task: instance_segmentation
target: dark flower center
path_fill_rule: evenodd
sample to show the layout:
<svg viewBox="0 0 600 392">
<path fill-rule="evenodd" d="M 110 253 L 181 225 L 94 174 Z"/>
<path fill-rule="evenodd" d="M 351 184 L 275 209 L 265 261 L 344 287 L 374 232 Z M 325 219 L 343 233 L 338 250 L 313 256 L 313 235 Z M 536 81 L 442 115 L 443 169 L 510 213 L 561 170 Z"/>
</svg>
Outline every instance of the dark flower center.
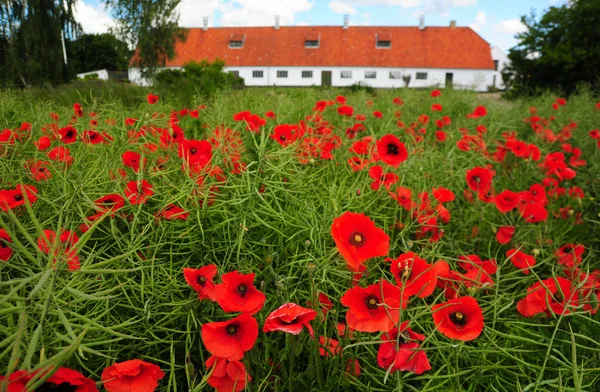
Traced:
<svg viewBox="0 0 600 392">
<path fill-rule="evenodd" d="M 14 200 L 16 201 L 20 201 L 23 200 L 23 196 L 24 195 L 18 194 L 14 196 Z"/>
<path fill-rule="evenodd" d="M 387 146 L 387 153 L 391 155 L 398 155 L 399 153 L 399 149 L 397 144 L 392 143 L 388 143 Z"/>
<path fill-rule="evenodd" d="M 561 292 L 558 292 L 554 294 L 554 299 L 558 302 L 563 302 L 565 299 Z"/>
<path fill-rule="evenodd" d="M 191 148 L 190 151 L 191 154 L 195 154 L 197 151 L 197 149 L 195 148 Z"/>
<path fill-rule="evenodd" d="M 204 286 L 206 282 L 206 277 L 202 276 L 198 276 L 197 278 L 197 282 L 200 286 Z"/>
<path fill-rule="evenodd" d="M 5 248 L 7 247 L 4 241 L 6 240 L 2 239 L 0 241 L 0 248 Z"/>
<path fill-rule="evenodd" d="M 377 309 L 378 307 L 378 299 L 375 295 L 371 295 L 367 297 L 365 301 L 367 308 L 372 309 Z"/>
<path fill-rule="evenodd" d="M 56 384 L 51 382 L 45 382 L 45 383 L 35 390 L 35 392 L 74 392 L 77 390 L 77 386 L 72 385 L 67 382 L 64 382 L 60 384 Z"/>
<path fill-rule="evenodd" d="M 384 176 L 386 175 L 381 175 L 379 179 L 381 182 L 385 182 L 386 177 Z"/>
<path fill-rule="evenodd" d="M 67 138 L 71 138 L 73 135 L 73 131 L 69 130 L 68 132 L 67 130 L 66 137 Z"/>
<path fill-rule="evenodd" d="M 38 171 L 43 172 L 46 170 L 45 167 L 40 167 L 38 170 Z"/>
<path fill-rule="evenodd" d="M 286 140 L 286 136 L 285 135 L 281 135 L 280 138 L 280 140 L 285 141 Z"/>
<path fill-rule="evenodd" d="M 350 244 L 356 247 L 361 247 L 364 245 L 365 239 L 363 233 L 357 232 L 353 232 L 350 236 L 349 240 Z"/>
<path fill-rule="evenodd" d="M 247 294 L 248 289 L 246 285 L 244 284 L 240 284 L 237 289 L 238 294 L 243 297 Z"/>
<path fill-rule="evenodd" d="M 474 181 L 478 183 L 481 181 L 480 177 L 478 176 L 474 176 L 473 178 L 473 182 Z"/>
<path fill-rule="evenodd" d="M 455 312 L 450 314 L 450 318 L 454 324 L 461 326 L 461 327 L 466 325 L 467 321 L 466 317 L 463 313 L 459 312 Z"/>
<path fill-rule="evenodd" d="M 572 250 L 573 249 L 569 246 L 567 246 L 563 248 L 563 252 L 568 253 L 570 253 Z"/>
<path fill-rule="evenodd" d="M 237 325 L 233 324 L 229 326 L 228 325 L 227 332 L 230 335 L 235 335 L 235 334 L 237 331 Z"/>
</svg>

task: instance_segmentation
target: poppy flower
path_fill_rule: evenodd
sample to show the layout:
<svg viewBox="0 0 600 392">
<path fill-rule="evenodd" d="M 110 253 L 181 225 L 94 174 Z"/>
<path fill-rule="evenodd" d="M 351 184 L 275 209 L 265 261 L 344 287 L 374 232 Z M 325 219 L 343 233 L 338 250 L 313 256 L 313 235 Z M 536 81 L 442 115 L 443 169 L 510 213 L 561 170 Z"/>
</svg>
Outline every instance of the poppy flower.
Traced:
<svg viewBox="0 0 600 392">
<path fill-rule="evenodd" d="M 124 166 L 133 169 L 134 172 L 137 173 L 139 172 L 141 164 L 145 163 L 146 159 L 145 158 L 143 162 L 142 163 L 140 154 L 136 152 L 130 151 L 126 151 L 126 152 L 122 154 L 122 161 Z"/>
<path fill-rule="evenodd" d="M 487 192 L 490 188 L 492 183 L 492 172 L 487 168 L 479 167 L 475 167 L 475 168 L 468 170 L 466 175 L 466 179 L 468 187 L 472 190 L 479 193 L 483 193 Z"/>
<path fill-rule="evenodd" d="M 319 336 L 319 352 L 320 356 L 328 357 L 331 355 L 335 356 L 340 355 L 341 351 L 341 347 L 339 347 L 339 341 L 335 339 L 324 337 L 326 336 Z"/>
<path fill-rule="evenodd" d="M 496 240 L 501 244 L 505 244 L 509 243 L 513 236 L 516 229 L 512 226 L 503 226 L 498 229 L 496 233 Z"/>
<path fill-rule="evenodd" d="M 443 109 L 442 105 L 440 104 L 432 104 L 431 110 L 434 111 L 442 111 Z"/>
<path fill-rule="evenodd" d="M 535 223 L 546 220 L 548 216 L 548 212 L 545 207 L 538 203 L 527 203 L 520 211 L 521 215 L 525 220 L 526 222 L 531 223 Z"/>
<path fill-rule="evenodd" d="M 369 176 L 374 180 L 370 185 L 373 190 L 379 190 L 382 184 L 384 185 L 387 190 L 395 183 L 398 181 L 398 176 L 393 173 L 383 173 L 383 170 L 381 166 L 374 166 L 369 169 Z"/>
<path fill-rule="evenodd" d="M 396 136 L 391 134 L 387 134 L 377 141 L 377 152 L 380 160 L 389 165 L 393 167 L 397 167 L 408 158 L 408 153 L 405 146 Z"/>
<path fill-rule="evenodd" d="M 5 262 L 9 260 L 12 255 L 13 251 L 13 249 L 7 245 L 9 244 L 7 243 L 12 243 L 12 241 L 5 229 L 0 229 L 0 260 L 4 261 Z"/>
<path fill-rule="evenodd" d="M 101 211 L 105 213 L 108 212 L 114 212 L 118 210 L 123 207 L 125 203 L 125 199 L 121 195 L 117 194 L 109 194 L 98 199 L 93 202 L 98 208 Z"/>
<path fill-rule="evenodd" d="M 216 389 L 217 392 L 238 392 L 244 390 L 246 387 L 247 383 L 251 381 L 251 377 L 247 373 L 244 364 L 239 361 L 229 361 L 226 359 L 217 357 L 213 355 L 204 363 L 209 370 L 210 376 L 207 382 L 209 385 Z"/>
<path fill-rule="evenodd" d="M 585 250 L 584 246 L 580 244 L 566 244 L 557 250 L 555 254 L 558 258 L 558 263 L 568 268 L 574 268 L 578 266 L 582 261 L 582 256 Z"/>
<path fill-rule="evenodd" d="M 374 222 L 368 217 L 361 213 L 346 212 L 334 220 L 330 230 L 338 250 L 351 268 L 356 271 L 362 263 L 374 257 L 387 255 L 389 248 L 390 237 L 381 229 L 376 227 Z"/>
<path fill-rule="evenodd" d="M 116 363 L 111 366 L 104 369 L 101 376 L 104 388 L 109 392 L 154 392 L 158 386 L 158 381 L 162 379 L 164 375 L 159 366 L 137 359 Z"/>
<path fill-rule="evenodd" d="M 152 185 L 146 180 L 139 181 L 131 181 L 127 183 L 124 191 L 125 195 L 130 202 L 130 203 L 134 205 L 145 204 L 150 196 L 152 196 L 154 193 Z"/>
<path fill-rule="evenodd" d="M 487 109 L 483 106 L 477 106 L 474 111 L 470 114 L 467 115 L 467 118 L 479 118 L 484 116 L 487 115 Z"/>
<path fill-rule="evenodd" d="M 222 275 L 222 280 L 223 283 L 215 286 L 215 298 L 218 303 L 225 312 L 242 312 L 250 314 L 255 314 L 262 308 L 267 297 L 253 285 L 255 274 L 240 274 L 236 270 Z"/>
<path fill-rule="evenodd" d="M 496 274 L 498 266 L 496 260 L 493 259 L 482 261 L 480 257 L 474 254 L 466 256 L 462 255 L 458 257 L 459 260 L 458 265 L 462 268 L 467 271 L 476 270 L 484 270 L 487 274 L 492 275 Z"/>
<path fill-rule="evenodd" d="M 35 161 L 29 162 L 23 166 L 28 170 L 35 181 L 44 181 L 49 180 L 52 176 L 52 174 L 48 167 L 49 163 L 44 161 Z"/>
<path fill-rule="evenodd" d="M 375 118 L 379 118 L 379 119 L 383 118 L 383 113 L 380 111 L 375 111 L 374 110 L 373 115 Z"/>
<path fill-rule="evenodd" d="M 72 164 L 74 158 L 70 155 L 70 151 L 65 147 L 61 146 L 58 146 L 48 152 L 47 155 L 50 160 L 57 161 L 65 163 L 68 165 Z"/>
<path fill-rule="evenodd" d="M 352 117 L 354 110 L 355 109 L 351 106 L 343 105 L 344 106 L 339 106 L 337 109 L 338 114 L 348 117 Z"/>
<path fill-rule="evenodd" d="M 147 99 L 148 103 L 152 105 L 157 103 L 159 101 L 159 97 L 158 96 L 151 93 L 149 93 L 147 97 Z"/>
<path fill-rule="evenodd" d="M 398 202 L 398 204 L 408 211 L 412 211 L 418 205 L 412 201 L 412 192 L 410 189 L 403 187 L 397 187 L 395 192 L 390 192 L 389 195 L 390 197 Z"/>
<path fill-rule="evenodd" d="M 273 134 L 269 137 L 284 147 L 294 143 L 302 136 L 302 132 L 300 128 L 295 125 L 285 124 L 281 124 L 274 127 Z"/>
<path fill-rule="evenodd" d="M 0 190 L 0 208 L 5 212 L 11 209 L 21 206 L 25 205 L 25 199 L 31 205 L 35 203 L 37 199 L 37 188 L 31 185 L 18 184 L 14 190 Z"/>
<path fill-rule="evenodd" d="M 197 292 L 199 300 L 207 298 L 214 301 L 215 299 L 215 290 L 214 292 L 215 285 L 213 280 L 217 273 L 217 267 L 213 264 L 204 266 L 197 269 L 189 268 L 183 268 L 183 273 L 186 283 Z"/>
<path fill-rule="evenodd" d="M 418 295 L 422 299 L 432 294 L 437 284 L 438 276 L 444 276 L 448 274 L 449 270 L 448 262 L 441 260 L 433 264 L 429 264 L 423 259 L 413 252 L 409 252 L 402 254 L 397 259 L 386 258 L 385 262 L 391 262 L 391 271 L 394 276 L 397 285 L 403 290 L 403 295 L 410 296 Z"/>
<path fill-rule="evenodd" d="M 124 122 L 126 126 L 130 127 L 134 126 L 137 121 L 137 118 L 126 118 Z"/>
<path fill-rule="evenodd" d="M 74 127 L 70 126 L 67 126 L 60 129 L 59 128 L 58 134 L 58 138 L 62 143 L 67 144 L 71 144 L 76 142 L 77 140 L 77 135 L 78 137 L 77 131 Z"/>
<path fill-rule="evenodd" d="M 355 330 L 363 332 L 389 332 L 398 322 L 400 305 L 405 308 L 407 303 L 405 294 L 401 305 L 399 301 L 400 295 L 400 289 L 383 279 L 381 283 L 377 283 L 369 286 L 367 288 L 355 287 L 345 292 L 340 301 L 345 306 L 349 308 L 346 314 L 346 320 L 349 327 Z"/>
<path fill-rule="evenodd" d="M 277 309 L 269 314 L 263 327 L 263 332 L 281 331 L 296 335 L 300 334 L 305 326 L 309 332 L 310 336 L 314 339 L 314 332 L 310 322 L 316 317 L 317 313 L 315 310 L 305 308 L 299 305 L 292 303 L 285 303 Z"/>
<path fill-rule="evenodd" d="M 202 326 L 202 339 L 206 348 L 212 355 L 232 361 L 236 361 L 242 359 L 245 352 L 250 350 L 254 345 L 259 333 L 258 324 L 255 318 L 246 313 L 242 314 L 228 321 L 205 323 Z"/>
<path fill-rule="evenodd" d="M 495 204 L 497 208 L 501 213 L 505 213 L 510 211 L 514 209 L 519 204 L 520 198 L 520 194 L 516 193 L 509 190 L 504 190 L 504 191 L 496 195 L 494 199 Z"/>
<path fill-rule="evenodd" d="M 190 166 L 196 166 L 203 167 L 209 163 L 212 158 L 212 145 L 208 141 L 204 140 L 186 140 L 188 139 L 182 141 L 179 145 L 179 156 L 185 160 Z"/>
<path fill-rule="evenodd" d="M 180 207 L 170 203 L 167 207 L 156 214 L 157 217 L 162 217 L 168 220 L 175 220 L 177 219 L 186 221 L 189 215 L 189 212 Z"/>
<path fill-rule="evenodd" d="M 521 270 L 522 274 L 528 275 L 530 272 L 530 267 L 535 266 L 536 262 L 535 256 L 527 254 L 519 250 L 515 249 L 512 249 L 506 252 L 506 256 L 510 259 L 513 266 Z"/>
<path fill-rule="evenodd" d="M 438 187 L 440 188 L 433 188 L 432 192 L 435 199 L 440 203 L 444 203 L 454 201 L 455 197 L 454 193 L 450 190 L 443 187 Z"/>
<path fill-rule="evenodd" d="M 475 298 L 468 296 L 462 297 L 450 300 L 432 307 L 432 317 L 438 331 L 448 338 L 464 341 L 468 341 L 476 339 L 482 332 L 484 325 L 484 319 L 482 310 Z"/>
<path fill-rule="evenodd" d="M 89 144 L 96 145 L 104 142 L 104 136 L 99 132 L 94 131 L 90 130 L 85 130 L 83 133 L 82 140 L 84 143 Z"/>
<path fill-rule="evenodd" d="M 440 90 L 436 89 L 437 90 L 434 90 L 430 93 L 431 97 L 437 97 L 441 96 L 441 94 Z"/>
<path fill-rule="evenodd" d="M 47 136 L 41 136 L 34 144 L 39 151 L 44 151 L 50 147 L 51 145 L 51 139 Z"/>
<path fill-rule="evenodd" d="M 98 390 L 93 380 L 87 378 L 77 371 L 67 368 L 62 367 L 57 370 L 38 387 L 35 391 L 62 391 L 85 392 L 97 392 Z M 36 374 L 35 372 L 30 373 L 24 370 L 13 372 L 9 377 L 0 376 L 0 385 L 4 385 L 5 380 L 8 378 L 7 392 L 26 392 L 26 387 L 29 382 Z"/>
<path fill-rule="evenodd" d="M 409 322 L 405 321 L 400 326 L 400 335 L 397 327 L 381 336 L 383 342 L 378 349 L 377 362 L 380 367 L 386 369 L 393 365 L 391 373 L 398 370 L 412 372 L 416 374 L 420 374 L 431 369 L 425 350 L 418 350 L 420 344 L 416 342 L 425 340 L 425 335 L 417 333 L 408 327 Z"/>
<path fill-rule="evenodd" d="M 562 277 L 553 277 L 537 282 L 527 289 L 527 295 L 517 303 L 517 311 L 522 315 L 526 317 L 531 317 L 539 313 L 556 314 L 560 315 L 570 313 L 570 308 L 575 307 L 578 301 L 578 293 L 573 290 L 573 285 L 571 281 Z"/>
</svg>

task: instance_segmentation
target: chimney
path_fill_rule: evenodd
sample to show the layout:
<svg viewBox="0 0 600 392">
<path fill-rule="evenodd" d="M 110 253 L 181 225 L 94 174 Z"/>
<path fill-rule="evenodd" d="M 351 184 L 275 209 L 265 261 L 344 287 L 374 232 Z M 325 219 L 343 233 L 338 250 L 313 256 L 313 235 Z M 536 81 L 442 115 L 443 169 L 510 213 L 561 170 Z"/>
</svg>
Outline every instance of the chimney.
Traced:
<svg viewBox="0 0 600 392">
<path fill-rule="evenodd" d="M 425 30 L 425 15 L 423 14 L 422 13 L 419 17 L 419 30 Z"/>
<path fill-rule="evenodd" d="M 208 17 L 206 16 L 204 17 L 203 18 L 203 27 L 202 29 L 203 31 L 207 31 L 208 29 Z"/>
<path fill-rule="evenodd" d="M 274 29 L 277 30 L 280 28 L 280 17 L 281 16 L 277 15 L 275 17 L 275 22 Z"/>
<path fill-rule="evenodd" d="M 457 21 L 454 20 L 450 21 L 450 28 L 456 28 L 456 22 Z"/>
<path fill-rule="evenodd" d="M 343 29 L 348 29 L 349 27 L 349 15 L 345 14 L 347 15 L 344 15 L 344 20 Z"/>
</svg>

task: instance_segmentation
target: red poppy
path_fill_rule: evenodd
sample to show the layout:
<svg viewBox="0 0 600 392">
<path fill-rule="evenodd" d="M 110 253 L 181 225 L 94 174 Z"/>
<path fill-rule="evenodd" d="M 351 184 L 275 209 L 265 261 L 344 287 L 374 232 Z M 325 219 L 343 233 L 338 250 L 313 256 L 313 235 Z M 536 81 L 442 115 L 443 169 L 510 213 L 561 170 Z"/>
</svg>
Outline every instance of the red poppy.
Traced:
<svg viewBox="0 0 600 392">
<path fill-rule="evenodd" d="M 73 162 L 73 158 L 70 154 L 70 152 L 67 148 L 62 146 L 59 146 L 54 148 L 47 153 L 48 158 L 51 160 L 56 161 L 63 162 L 69 165 Z"/>
<path fill-rule="evenodd" d="M 228 321 L 206 323 L 202 325 L 202 339 L 206 348 L 212 355 L 232 361 L 240 360 L 244 357 L 244 352 L 248 351 L 253 347 L 258 336 L 258 324 L 255 318 L 246 313 L 242 314 Z"/>
<path fill-rule="evenodd" d="M 51 179 L 52 175 L 51 171 L 49 169 L 49 163 L 44 161 L 32 161 L 34 162 L 29 162 L 25 164 L 25 168 L 30 171 L 30 175 L 31 174 L 35 181 L 45 181 Z"/>
<path fill-rule="evenodd" d="M 467 118 L 479 118 L 484 116 L 487 115 L 487 109 L 483 106 L 477 106 L 474 111 L 473 113 L 467 115 Z"/>
<path fill-rule="evenodd" d="M 399 178 L 396 174 L 392 173 L 383 173 L 383 170 L 381 166 L 374 166 L 369 169 L 369 175 L 374 181 L 370 185 L 373 190 L 379 190 L 382 184 L 384 185 L 387 190 L 395 183 L 397 182 Z"/>
<path fill-rule="evenodd" d="M 47 136 L 42 136 L 37 140 L 39 141 L 34 142 L 34 144 L 39 151 L 44 151 L 50 147 L 51 145 L 51 139 Z"/>
<path fill-rule="evenodd" d="M 383 117 L 383 113 L 380 111 L 375 111 L 374 110 L 373 115 L 375 118 L 379 118 L 379 119 Z"/>
<path fill-rule="evenodd" d="M 158 386 L 158 381 L 162 379 L 164 375 L 159 366 L 137 359 L 116 363 L 111 366 L 104 369 L 101 376 L 104 388 L 109 392 L 154 392 Z"/>
<path fill-rule="evenodd" d="M 184 278 L 189 286 L 193 288 L 197 292 L 199 300 L 207 298 L 214 301 L 215 299 L 215 285 L 213 280 L 217 273 L 217 266 L 211 263 L 210 265 L 204 266 L 197 269 L 189 268 L 183 268 L 183 272 Z"/>
<path fill-rule="evenodd" d="M 405 146 L 396 136 L 391 134 L 387 134 L 377 141 L 377 152 L 380 160 L 389 165 L 393 167 L 397 167 L 408 158 L 408 153 Z"/>
<path fill-rule="evenodd" d="M 323 337 L 325 336 L 319 336 L 319 353 L 321 356 L 328 357 L 332 355 L 336 356 L 341 354 L 341 347 L 339 347 L 339 341 L 331 338 Z"/>
<path fill-rule="evenodd" d="M 274 311 L 270 313 L 266 320 L 263 328 L 263 332 L 280 331 L 296 335 L 300 334 L 305 326 L 309 332 L 310 336 L 314 339 L 314 332 L 310 322 L 316 317 L 317 313 L 315 310 L 305 308 L 299 305 L 291 303 L 284 304 Z"/>
<path fill-rule="evenodd" d="M 76 117 L 83 117 L 83 110 L 81 104 L 77 103 L 74 103 L 73 106 L 74 113 Z M 55 120 L 58 121 L 58 119 Z"/>
<path fill-rule="evenodd" d="M 26 201 L 31 205 L 35 203 L 37 199 L 37 188 L 31 185 L 18 184 L 14 190 L 0 190 L 0 208 L 5 212 L 11 209 L 21 206 L 25 205 Z"/>
<path fill-rule="evenodd" d="M 434 111 L 442 111 L 443 109 L 442 105 L 440 104 L 432 104 L 431 110 Z"/>
<path fill-rule="evenodd" d="M 109 212 L 113 213 L 123 207 L 125 203 L 125 199 L 121 195 L 117 194 L 109 194 L 98 199 L 93 202 L 98 208 L 101 211 L 105 213 Z"/>
<path fill-rule="evenodd" d="M 494 199 L 495 204 L 497 208 L 501 213 L 505 213 L 510 211 L 514 209 L 519 204 L 520 198 L 519 193 L 516 193 L 509 190 L 504 190 L 504 191 L 496 195 Z"/>
<path fill-rule="evenodd" d="M 398 323 L 400 305 L 405 308 L 407 304 L 407 298 L 405 293 L 404 298 L 401 305 L 399 299 L 401 294 L 399 288 L 384 280 L 379 283 L 368 286 L 367 288 L 355 287 L 345 292 L 340 301 L 345 306 L 349 308 L 346 314 L 346 318 L 348 326 L 355 330 L 363 332 L 388 332 Z"/>
<path fill-rule="evenodd" d="M 531 267 L 535 266 L 536 262 L 535 256 L 527 254 L 519 250 L 515 249 L 512 249 L 506 252 L 506 256 L 510 259 L 513 266 L 521 270 L 522 274 L 529 275 Z"/>
<path fill-rule="evenodd" d="M 430 93 L 431 97 L 437 97 L 441 96 L 441 94 L 440 90 L 436 89 L 437 90 L 434 90 Z"/>
<path fill-rule="evenodd" d="M 77 371 L 67 368 L 62 367 L 57 370 L 38 387 L 35 391 L 61 391 L 84 392 L 98 392 L 97 388 L 93 380 L 87 378 Z M 37 372 L 28 373 L 24 369 L 13 373 L 8 377 L 0 376 L 0 385 L 5 385 L 4 380 L 8 379 L 8 388 L 6 392 L 23 392 L 28 391 L 26 387 L 30 380 L 35 376 Z"/>
<path fill-rule="evenodd" d="M 337 111 L 340 115 L 348 117 L 352 117 L 354 110 L 354 108 L 350 106 L 344 105 L 343 106 L 339 106 L 337 109 Z"/>
<path fill-rule="evenodd" d="M 448 338 L 466 341 L 475 340 L 481 333 L 484 326 L 484 319 L 482 310 L 474 297 L 466 296 L 447 301 L 443 303 L 432 306 L 432 317 L 438 331 Z"/>
<path fill-rule="evenodd" d="M 189 216 L 189 212 L 180 207 L 170 203 L 167 207 L 156 214 L 157 217 L 162 217 L 168 220 L 177 220 L 175 219 L 183 220 L 187 220 L 188 216 Z"/>
<path fill-rule="evenodd" d="M 320 309 L 325 315 L 326 315 L 331 308 L 333 308 L 333 304 L 332 302 L 327 295 L 321 292 L 320 291 L 317 298 Z"/>
<path fill-rule="evenodd" d="M 482 261 L 480 257 L 474 254 L 470 254 L 472 255 L 464 256 L 462 255 L 458 257 L 459 261 L 458 265 L 462 268 L 467 271 L 476 270 L 484 270 L 487 274 L 492 275 L 496 274 L 497 270 L 497 265 L 496 260 L 493 259 Z"/>
<path fill-rule="evenodd" d="M 286 124 L 281 124 L 274 127 L 273 134 L 269 137 L 284 147 L 294 143 L 301 137 L 303 136 L 303 132 L 301 128 L 296 125 Z"/>
<path fill-rule="evenodd" d="M 267 297 L 253 285 L 255 274 L 241 274 L 236 271 L 232 271 L 223 275 L 222 280 L 223 283 L 215 286 L 215 298 L 218 303 L 225 312 L 242 312 L 250 314 L 255 314 L 262 308 Z"/>
<path fill-rule="evenodd" d="M 124 166 L 127 167 L 132 168 L 135 173 L 138 173 L 140 169 L 140 164 L 145 163 L 146 159 L 144 159 L 142 163 L 141 158 L 141 157 L 139 153 L 131 151 L 126 151 L 126 152 L 122 154 L 122 161 Z"/>
<path fill-rule="evenodd" d="M 390 371 L 392 373 L 397 370 L 408 371 L 419 374 L 431 369 L 431 367 L 425 351 L 419 350 L 420 346 L 417 342 L 425 339 L 424 335 L 416 333 L 412 329 L 408 327 L 409 322 L 405 321 L 400 326 L 400 336 L 397 327 L 382 335 L 383 342 L 378 349 L 377 360 L 379 366 L 386 369 L 393 365 Z"/>
<path fill-rule="evenodd" d="M 397 187 L 395 193 L 391 192 L 389 194 L 390 197 L 398 202 L 398 204 L 408 211 L 412 211 L 418 205 L 412 201 L 411 196 L 412 198 L 412 192 L 410 189 L 403 187 Z"/>
<path fill-rule="evenodd" d="M 203 167 L 209 163 L 212 158 L 212 145 L 208 141 L 204 140 L 186 140 L 188 139 L 182 141 L 179 145 L 179 156 L 185 160 L 190 166 L 196 166 Z"/>
<path fill-rule="evenodd" d="M 468 187 L 472 190 L 479 193 L 485 193 L 490 189 L 492 182 L 493 175 L 491 170 L 487 168 L 479 167 L 475 167 L 475 168 L 468 170 L 466 175 L 466 179 Z"/>
<path fill-rule="evenodd" d="M 12 243 L 12 241 L 5 229 L 0 229 L 0 260 L 4 261 L 5 262 L 9 260 L 12 255 L 13 251 L 13 250 L 9 245 L 8 247 L 8 243 Z"/>
<path fill-rule="evenodd" d="M 58 130 L 58 139 L 65 144 L 71 144 L 76 142 L 77 140 L 77 131 L 74 127 L 70 126 L 66 126 Z"/>
<path fill-rule="evenodd" d="M 574 289 L 572 282 L 566 278 L 560 277 L 553 277 L 536 283 L 527 289 L 527 295 L 517 303 L 517 309 L 520 314 L 526 317 L 531 317 L 537 314 L 545 312 L 550 315 L 552 312 L 559 315 L 571 313 L 571 308 L 576 306 L 578 301 L 578 294 Z"/>
<path fill-rule="evenodd" d="M 154 193 L 152 185 L 146 180 L 142 180 L 141 182 L 135 181 L 131 181 L 127 183 L 124 193 L 130 203 L 134 205 L 145 204 L 150 196 L 152 196 Z"/>
<path fill-rule="evenodd" d="M 157 103 L 159 101 L 159 97 L 158 96 L 151 93 L 149 93 L 147 97 L 147 99 L 148 103 L 152 105 Z"/>
<path fill-rule="evenodd" d="M 137 118 L 126 118 L 125 121 L 125 125 L 129 127 L 132 127 L 137 122 Z"/>
<path fill-rule="evenodd" d="M 548 216 L 548 212 L 544 206 L 538 203 L 527 203 L 524 207 L 520 209 L 521 216 L 525 219 L 526 222 L 531 223 L 535 223 L 546 220 Z"/>
<path fill-rule="evenodd" d="M 247 373 L 244 364 L 239 361 L 229 361 L 226 359 L 212 356 L 204 363 L 209 370 L 210 376 L 207 382 L 209 385 L 216 389 L 217 392 L 238 392 L 244 390 L 246 387 L 247 383 L 251 381 L 251 377 Z"/>
<path fill-rule="evenodd" d="M 403 295 L 410 296 L 418 295 L 422 299 L 432 294 L 437 284 L 438 276 L 444 276 L 448 274 L 449 270 L 449 266 L 447 262 L 440 260 L 433 264 L 429 264 L 423 259 L 413 252 L 402 254 L 397 259 L 386 258 L 385 262 L 391 262 L 391 271 L 394 276 L 397 284 L 403 291 Z"/>
<path fill-rule="evenodd" d="M 99 144 L 104 142 L 104 137 L 101 133 L 91 130 L 85 130 L 83 133 L 82 139 L 84 143 L 94 145 Z"/>
<path fill-rule="evenodd" d="M 361 213 L 346 212 L 334 220 L 330 230 L 338 250 L 352 269 L 356 271 L 363 262 L 374 257 L 388 255 L 390 237 L 381 229 L 376 227 L 373 221 L 368 217 Z"/>
<path fill-rule="evenodd" d="M 557 250 L 555 255 L 558 257 L 558 263 L 571 269 L 576 267 L 583 261 L 582 256 L 585 250 L 584 246 L 580 244 L 566 244 Z"/>
<path fill-rule="evenodd" d="M 515 230 L 516 229 L 512 226 L 503 226 L 498 229 L 496 233 L 496 240 L 501 244 L 506 244 L 510 242 L 514 234 Z"/>
<path fill-rule="evenodd" d="M 432 192 L 435 199 L 440 203 L 444 203 L 454 201 L 455 197 L 454 193 L 450 190 L 443 187 L 438 187 L 440 188 L 433 188 Z"/>
</svg>

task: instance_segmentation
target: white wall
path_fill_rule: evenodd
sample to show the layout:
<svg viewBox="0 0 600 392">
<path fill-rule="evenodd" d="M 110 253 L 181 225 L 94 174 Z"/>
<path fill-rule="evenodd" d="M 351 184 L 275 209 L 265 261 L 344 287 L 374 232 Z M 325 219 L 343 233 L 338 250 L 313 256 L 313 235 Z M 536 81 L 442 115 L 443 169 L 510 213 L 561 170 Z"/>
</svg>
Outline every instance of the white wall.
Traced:
<svg viewBox="0 0 600 392">
<path fill-rule="evenodd" d="M 493 74 L 496 75 L 496 80 L 495 87 L 504 90 L 505 86 L 502 80 L 502 76 L 501 74 L 502 70 L 508 66 L 510 62 L 505 52 L 498 47 L 494 45 L 491 49 L 491 55 L 493 60 L 498 62 L 498 66 L 497 71 Z"/>
<path fill-rule="evenodd" d="M 103 80 L 108 80 L 109 78 L 108 71 L 105 69 L 101 70 L 93 71 L 82 73 L 77 74 L 78 79 L 79 78 L 84 79 L 86 75 L 98 74 L 98 79 Z"/>
<path fill-rule="evenodd" d="M 494 70 L 448 69 L 416 68 L 389 68 L 339 67 L 283 67 L 225 67 L 226 72 L 239 71 L 239 76 L 243 78 L 246 86 L 304 86 L 321 85 L 322 71 L 332 71 L 332 86 L 349 86 L 360 82 L 376 88 L 395 88 L 404 87 L 403 75 L 410 74 L 411 78 L 409 87 L 425 87 L 434 86 L 445 87 L 446 73 L 453 73 L 453 86 L 456 88 L 473 89 L 477 91 L 487 91 L 488 86 L 492 85 L 493 81 Z M 139 69 L 129 68 L 129 78 L 132 83 L 140 84 L 145 86 L 149 85 L 147 80 L 142 80 Z M 277 70 L 288 70 L 288 78 L 277 78 Z M 365 71 L 376 71 L 376 79 L 365 79 Z M 416 72 L 427 72 L 427 80 L 416 80 Z M 313 78 L 301 78 L 302 70 L 313 71 Z M 252 77 L 253 71 L 263 70 L 263 78 L 256 78 Z M 352 71 L 352 78 L 341 78 L 341 71 Z M 390 79 L 390 72 L 400 72 L 400 79 Z"/>
</svg>

